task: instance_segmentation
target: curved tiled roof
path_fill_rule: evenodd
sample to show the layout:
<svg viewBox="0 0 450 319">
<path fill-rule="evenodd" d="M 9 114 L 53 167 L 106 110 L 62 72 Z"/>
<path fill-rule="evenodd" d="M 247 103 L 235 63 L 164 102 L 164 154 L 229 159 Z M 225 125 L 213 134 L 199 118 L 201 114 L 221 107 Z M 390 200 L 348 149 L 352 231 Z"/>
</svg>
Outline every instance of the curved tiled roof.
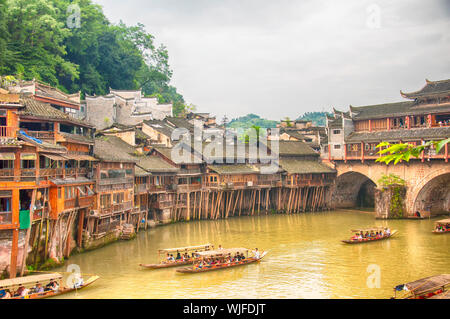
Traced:
<svg viewBox="0 0 450 319">
<path fill-rule="evenodd" d="M 407 93 L 400 91 L 401 95 L 406 98 L 413 99 L 420 97 L 437 95 L 448 94 L 450 95 L 450 79 L 445 79 L 447 80 L 433 81 L 426 80 L 426 85 L 420 90 L 415 92 Z"/>
<path fill-rule="evenodd" d="M 437 128 L 428 128 L 408 129 L 404 129 L 384 131 L 362 132 L 354 132 L 348 135 L 345 139 L 345 143 L 358 143 L 363 141 L 366 142 L 380 142 L 385 141 L 389 142 L 402 140 L 403 141 L 417 141 L 422 139 L 442 139 L 450 137 L 450 127 L 439 127 Z"/>
</svg>

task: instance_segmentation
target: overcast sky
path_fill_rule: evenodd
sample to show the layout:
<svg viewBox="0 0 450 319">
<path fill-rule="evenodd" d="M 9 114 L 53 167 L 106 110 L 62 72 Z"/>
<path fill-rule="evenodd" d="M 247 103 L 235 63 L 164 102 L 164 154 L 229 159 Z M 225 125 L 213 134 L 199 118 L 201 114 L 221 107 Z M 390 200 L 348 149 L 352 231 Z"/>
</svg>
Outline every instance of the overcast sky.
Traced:
<svg viewBox="0 0 450 319">
<path fill-rule="evenodd" d="M 287 116 L 293 119 L 308 111 L 329 111 L 333 107 L 346 111 L 349 105 L 359 106 L 402 100 L 399 91 L 417 91 L 425 85 L 425 80 L 450 79 L 450 0 L 377 0 L 373 1 L 355 0 L 348 1 L 300 0 L 93 0 L 102 6 L 107 17 L 114 23 L 122 21 L 129 25 L 141 23 L 155 36 L 157 44 L 162 43 L 168 47 L 171 66 L 174 72 L 172 84 L 183 94 L 187 102 L 195 104 L 198 112 L 210 112 L 218 116 L 219 121 L 225 113 L 229 118 L 255 113 L 269 119 L 278 120 Z"/>
</svg>

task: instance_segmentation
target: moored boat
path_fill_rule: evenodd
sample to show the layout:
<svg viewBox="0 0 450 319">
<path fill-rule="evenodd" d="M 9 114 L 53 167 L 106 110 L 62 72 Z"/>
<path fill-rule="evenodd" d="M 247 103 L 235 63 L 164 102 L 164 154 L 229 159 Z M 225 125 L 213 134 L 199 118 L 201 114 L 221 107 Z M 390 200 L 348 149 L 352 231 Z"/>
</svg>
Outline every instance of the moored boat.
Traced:
<svg viewBox="0 0 450 319">
<path fill-rule="evenodd" d="M 446 299 L 450 298 L 449 292 L 450 282 L 450 274 L 442 274 L 417 280 L 409 283 L 398 285 L 394 288 L 395 295 L 394 298 L 403 299 Z M 397 296 L 397 292 L 402 292 L 401 296 Z"/>
<path fill-rule="evenodd" d="M 210 271 L 230 268 L 258 262 L 268 253 L 266 252 L 260 253 L 256 251 L 253 251 L 253 256 L 249 256 L 249 250 L 245 248 L 232 248 L 228 249 L 223 249 L 198 253 L 196 254 L 196 258 L 192 266 L 177 269 L 177 272 L 182 273 L 200 273 Z M 212 261 L 213 259 L 215 263 L 210 263 L 207 261 Z M 239 255 L 243 257 L 239 258 L 234 257 Z"/>
<path fill-rule="evenodd" d="M 352 239 L 346 240 L 341 241 L 347 244 L 353 244 L 366 243 L 370 242 L 383 240 L 388 239 L 392 237 L 398 233 L 397 229 L 392 231 L 385 227 L 374 227 L 372 228 L 368 228 L 353 230 L 350 231 L 356 234 L 350 238 Z M 374 236 L 365 236 L 369 234 Z M 377 233 L 382 235 L 376 235 Z"/>
<path fill-rule="evenodd" d="M 175 267 L 192 264 L 195 258 L 192 256 L 197 252 L 209 251 L 215 248 L 213 245 L 208 243 L 203 245 L 191 246 L 176 248 L 171 248 L 158 250 L 158 257 L 159 263 L 155 264 L 140 264 L 141 267 L 148 269 L 159 269 L 164 268 Z M 175 257 L 173 261 L 167 259 L 171 253 L 179 253 L 183 258 L 176 260 Z M 184 258 L 182 254 L 188 254 L 190 258 Z"/>
<path fill-rule="evenodd" d="M 441 234 L 450 233 L 450 219 L 444 219 L 435 222 L 435 228 L 432 232 L 435 234 Z"/>
<path fill-rule="evenodd" d="M 80 280 L 77 283 L 70 287 L 64 287 L 62 284 L 62 275 L 58 273 L 52 273 L 48 274 L 34 275 L 10 279 L 2 280 L 0 282 L 0 290 L 9 291 L 11 295 L 9 299 L 40 299 L 52 297 L 80 290 L 92 284 L 99 279 L 99 276 L 91 276 L 84 282 L 80 276 Z M 20 289 L 28 289 L 29 291 L 25 296 L 13 294 Z M 45 290 L 42 292 L 34 292 L 32 288 L 38 285 L 40 285 Z M 53 282 L 57 284 L 57 288 L 55 289 L 48 288 L 44 285 Z"/>
</svg>

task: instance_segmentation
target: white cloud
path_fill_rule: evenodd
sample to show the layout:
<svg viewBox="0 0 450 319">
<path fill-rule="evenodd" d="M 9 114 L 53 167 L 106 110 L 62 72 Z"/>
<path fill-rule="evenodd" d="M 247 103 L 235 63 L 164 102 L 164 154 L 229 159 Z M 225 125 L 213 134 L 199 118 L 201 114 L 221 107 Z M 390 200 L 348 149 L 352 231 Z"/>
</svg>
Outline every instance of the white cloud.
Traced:
<svg viewBox="0 0 450 319">
<path fill-rule="evenodd" d="M 385 0 L 365 1 L 355 0 L 342 2 L 319 0 L 302 1 L 210 0 L 127 0 L 97 0 L 104 8 L 105 14 L 114 22 L 121 20 L 128 24 L 143 23 L 149 32 L 168 47 L 171 65 L 174 72 L 173 83 L 188 101 L 197 105 L 199 111 L 209 111 L 221 118 L 226 112 L 229 118 L 252 113 L 256 113 L 268 118 L 277 119 L 287 116 L 294 118 L 307 111 L 328 109 L 332 106 L 345 110 L 349 104 L 356 105 L 373 104 L 400 100 L 399 90 L 416 90 L 423 86 L 425 78 L 436 80 L 450 77 L 450 35 L 450 8 L 445 1 L 391 1 Z M 367 7 L 374 4 L 380 8 L 380 28 L 372 29 L 367 26 L 368 14 Z"/>
</svg>

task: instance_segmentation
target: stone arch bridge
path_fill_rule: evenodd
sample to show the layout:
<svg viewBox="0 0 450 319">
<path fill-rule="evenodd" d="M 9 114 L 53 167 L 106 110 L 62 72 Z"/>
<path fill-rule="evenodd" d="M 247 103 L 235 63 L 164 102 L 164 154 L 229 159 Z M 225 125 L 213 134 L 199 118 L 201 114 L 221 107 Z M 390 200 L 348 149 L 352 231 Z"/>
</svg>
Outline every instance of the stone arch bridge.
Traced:
<svg viewBox="0 0 450 319">
<path fill-rule="evenodd" d="M 335 161 L 335 168 L 337 171 L 337 176 L 332 201 L 335 208 L 345 208 L 358 206 L 358 196 L 362 189 L 379 186 L 379 179 L 384 175 L 394 174 L 405 180 L 407 189 L 405 201 L 407 214 L 411 216 L 417 211 L 428 211 L 432 214 L 444 214 L 450 212 L 450 164 L 444 160 L 426 160 L 424 161 L 412 159 L 409 163 L 401 163 L 388 165 L 371 161 Z"/>
</svg>

